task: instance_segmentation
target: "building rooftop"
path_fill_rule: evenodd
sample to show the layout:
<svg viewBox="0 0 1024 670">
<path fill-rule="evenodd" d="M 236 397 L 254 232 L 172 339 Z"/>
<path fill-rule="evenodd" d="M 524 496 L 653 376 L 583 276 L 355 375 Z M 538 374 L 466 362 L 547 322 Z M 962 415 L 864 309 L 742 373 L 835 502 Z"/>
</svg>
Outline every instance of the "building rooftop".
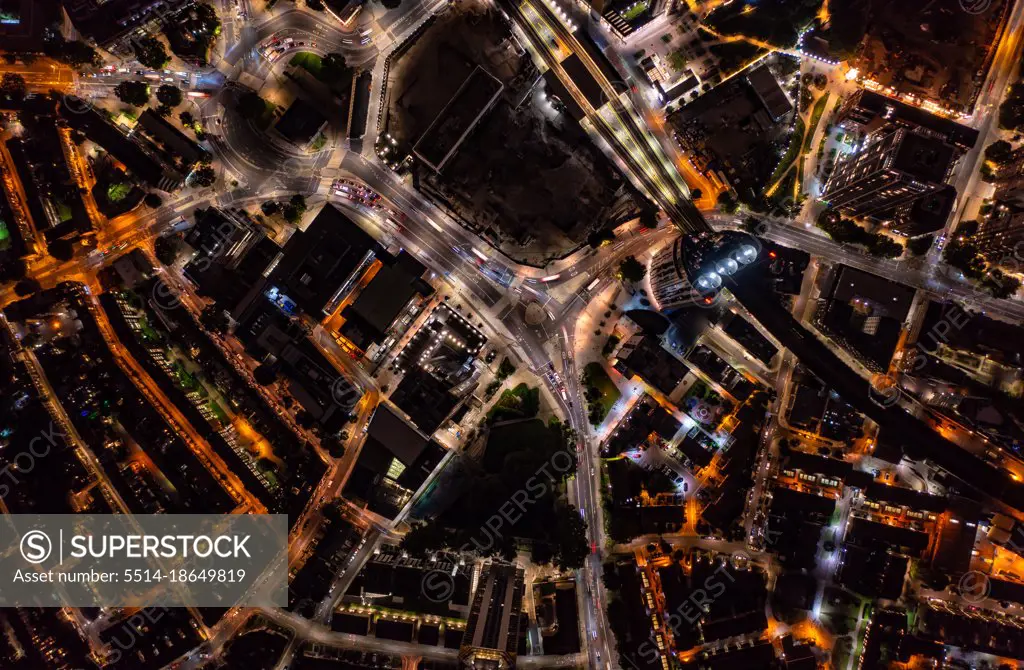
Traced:
<svg viewBox="0 0 1024 670">
<path fill-rule="evenodd" d="M 367 438 L 361 450 L 352 474 L 347 481 L 344 493 L 365 501 L 370 510 L 387 518 L 393 518 L 443 459 L 445 452 L 444 448 L 430 440 L 387 405 L 383 404 L 377 408 L 367 429 Z"/>
<path fill-rule="evenodd" d="M 438 429 L 457 407 L 462 400 L 451 393 L 451 384 L 441 380 L 419 367 L 413 367 L 407 371 L 390 396 L 390 400 L 410 417 L 413 423 L 425 434 L 429 435 Z"/>
<path fill-rule="evenodd" d="M 383 253 L 380 260 L 383 264 L 366 287 L 362 289 L 354 302 L 343 309 L 342 315 L 346 320 L 342 327 L 342 335 L 364 350 L 372 342 L 380 342 L 395 320 L 413 297 L 417 295 L 430 295 L 434 289 L 421 278 L 425 271 L 424 266 L 412 256 L 403 250 L 396 259 Z"/>
<path fill-rule="evenodd" d="M 678 386 L 689 371 L 685 364 L 664 348 L 656 338 L 643 335 L 634 335 L 621 346 L 615 366 L 626 376 L 636 375 L 666 396 L 671 395 L 674 389 Z"/>
<path fill-rule="evenodd" d="M 165 150 L 173 155 L 181 158 L 183 165 L 190 166 L 209 158 L 209 153 L 152 109 L 148 109 L 139 117 L 136 132 L 140 128 L 152 139 L 163 146 Z"/>
<path fill-rule="evenodd" d="M 790 112 L 794 107 L 767 66 L 762 65 L 748 72 L 746 79 L 759 99 L 773 119 L 777 121 Z"/>
<path fill-rule="evenodd" d="M 269 281 L 295 302 L 304 311 L 315 318 L 331 312 L 342 296 L 350 291 L 368 266 L 383 251 L 377 241 L 332 204 L 326 204 L 305 230 L 294 234 L 284 247 L 284 255 L 271 274 Z"/>
<path fill-rule="evenodd" d="M 414 151 L 418 157 L 433 169 L 440 172 L 465 139 L 498 98 L 504 87 L 502 82 L 478 65 L 467 77 L 460 87 L 415 144 Z"/>
<path fill-rule="evenodd" d="M 891 165 L 892 168 L 901 170 L 910 174 L 922 181 L 937 183 L 943 183 L 957 154 L 953 146 L 937 139 L 913 132 L 905 133 Z"/>
<path fill-rule="evenodd" d="M 924 128 L 935 133 L 964 150 L 969 150 L 976 144 L 979 134 L 976 129 L 930 113 L 919 107 L 910 105 L 876 92 L 867 90 L 862 90 L 854 95 L 849 104 L 850 111 L 847 117 L 862 125 L 889 123 Z"/>
</svg>

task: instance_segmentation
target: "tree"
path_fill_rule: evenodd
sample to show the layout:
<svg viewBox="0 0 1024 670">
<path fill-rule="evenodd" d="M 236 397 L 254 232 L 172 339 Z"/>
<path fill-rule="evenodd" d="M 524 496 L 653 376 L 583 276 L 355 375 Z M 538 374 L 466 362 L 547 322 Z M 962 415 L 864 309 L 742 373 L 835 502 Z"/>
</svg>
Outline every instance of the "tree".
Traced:
<svg viewBox="0 0 1024 670">
<path fill-rule="evenodd" d="M 895 258 L 901 256 L 904 250 L 903 246 L 894 240 L 884 235 L 879 235 L 875 234 L 870 238 L 867 245 L 870 254 L 887 258 Z"/>
<path fill-rule="evenodd" d="M 207 330 L 218 334 L 225 333 L 230 325 L 228 317 L 223 309 L 214 304 L 206 306 L 201 313 L 200 322 L 203 327 Z"/>
<path fill-rule="evenodd" d="M 339 501 L 333 501 L 323 508 L 323 514 L 325 519 L 332 523 L 336 523 L 343 520 L 342 507 L 342 503 Z"/>
<path fill-rule="evenodd" d="M 961 221 L 955 231 L 956 235 L 968 238 L 972 237 L 977 234 L 979 227 L 978 221 L 972 220 Z"/>
<path fill-rule="evenodd" d="M 560 507 L 556 510 L 554 527 L 555 531 L 553 539 L 556 543 L 555 562 L 562 570 L 574 570 L 582 567 L 590 550 L 586 535 L 586 525 L 576 507 L 569 505 Z"/>
<path fill-rule="evenodd" d="M 700 200 L 703 196 L 702 189 L 696 188 L 691 190 L 691 200 L 696 201 Z"/>
<path fill-rule="evenodd" d="M 157 209 L 161 207 L 163 203 L 163 199 L 157 194 L 153 192 L 150 192 L 145 195 L 144 199 L 144 203 L 146 207 L 153 209 Z"/>
<path fill-rule="evenodd" d="M 934 241 L 934 235 L 926 235 L 924 236 L 916 237 L 908 241 L 907 248 L 913 256 L 918 256 L 925 255 L 931 247 Z"/>
<path fill-rule="evenodd" d="M 1000 105 L 998 117 L 1000 127 L 1009 130 L 1014 130 L 1024 126 L 1024 82 L 1020 81 L 1012 85 L 1002 104 Z"/>
<path fill-rule="evenodd" d="M 170 116 L 172 112 L 172 108 L 165 104 L 161 104 L 155 108 L 155 112 L 162 117 L 166 118 Z"/>
<path fill-rule="evenodd" d="M 604 243 L 613 241 L 615 238 L 614 232 L 608 229 L 604 229 L 593 232 L 588 235 L 587 242 L 590 247 L 595 249 L 599 247 Z"/>
<path fill-rule="evenodd" d="M 1002 299 L 1010 298 L 1017 293 L 1021 286 L 1021 281 L 1015 277 L 1008 275 L 998 268 L 994 268 L 987 273 L 981 282 L 982 287 L 989 291 L 995 298 Z"/>
<path fill-rule="evenodd" d="M 74 254 L 74 249 L 72 244 L 69 240 L 58 239 L 48 244 L 48 250 L 51 256 L 60 261 L 70 261 Z"/>
<path fill-rule="evenodd" d="M 743 220 L 742 227 L 745 231 L 756 235 L 760 231 L 762 224 L 761 220 L 753 216 L 748 216 Z"/>
<path fill-rule="evenodd" d="M 723 213 L 730 214 L 734 214 L 738 208 L 738 203 L 734 197 L 730 192 L 724 191 L 717 197 L 717 206 Z"/>
<path fill-rule="evenodd" d="M 27 297 L 41 290 L 39 282 L 33 279 L 23 279 L 15 284 L 14 291 L 20 297 Z"/>
<path fill-rule="evenodd" d="M 1014 149 L 1011 144 L 1004 140 L 999 140 L 987 146 L 985 150 L 985 159 L 999 165 L 1006 163 L 1010 158 Z"/>
<path fill-rule="evenodd" d="M 380 0 L 382 6 L 388 9 L 396 9 L 401 6 L 401 0 Z"/>
<path fill-rule="evenodd" d="M 57 60 L 73 67 L 78 68 L 88 65 L 97 66 L 102 63 L 102 59 L 97 51 L 82 41 L 66 41 L 59 32 L 48 30 L 44 38 L 43 50 L 45 54 Z"/>
<path fill-rule="evenodd" d="M 262 386 L 269 386 L 275 383 L 278 375 L 276 369 L 271 365 L 267 363 L 262 363 L 253 370 L 253 377 L 256 382 Z"/>
<path fill-rule="evenodd" d="M 216 180 L 216 173 L 212 166 L 208 165 L 201 165 L 193 171 L 190 177 L 190 181 L 194 186 L 201 187 L 208 187 L 213 185 Z"/>
<path fill-rule="evenodd" d="M 0 281 L 12 281 L 24 279 L 27 273 L 27 264 L 25 260 L 21 258 L 7 258 L 0 261 Z"/>
<path fill-rule="evenodd" d="M 499 367 L 496 377 L 500 380 L 504 380 L 516 372 L 516 367 L 511 362 L 508 357 L 504 357 Z"/>
<path fill-rule="evenodd" d="M 633 282 L 640 282 L 644 277 L 646 273 L 646 269 L 644 265 L 633 256 L 626 256 L 619 265 L 619 275 L 623 280 Z"/>
<path fill-rule="evenodd" d="M 261 204 L 261 210 L 265 216 L 272 216 L 278 213 L 281 209 L 280 204 L 275 201 L 267 201 Z"/>
<path fill-rule="evenodd" d="M 27 92 L 27 86 L 25 80 L 21 75 L 14 73 L 4 73 L 0 82 L 0 95 L 12 101 L 18 101 L 23 100 Z"/>
<path fill-rule="evenodd" d="M 179 249 L 176 238 L 172 237 L 166 237 L 160 236 L 154 242 L 154 250 L 156 258 L 164 265 L 169 266 L 173 264 L 177 258 Z"/>
<path fill-rule="evenodd" d="M 133 40 L 134 51 L 136 58 L 140 64 L 149 68 L 158 70 L 163 68 L 169 62 L 170 58 L 163 44 L 157 38 L 150 36 Z"/>
<path fill-rule="evenodd" d="M 552 546 L 547 542 L 539 540 L 534 540 L 531 549 L 531 562 L 537 565 L 549 565 L 554 558 L 554 551 Z"/>
<path fill-rule="evenodd" d="M 296 414 L 295 419 L 299 426 L 307 430 L 311 429 L 315 423 L 315 419 L 313 415 L 304 409 L 300 409 Z"/>
<path fill-rule="evenodd" d="M 331 435 L 321 440 L 321 445 L 327 450 L 329 455 L 333 458 L 342 458 L 346 452 L 345 443 L 347 440 L 347 432 L 343 432 L 341 436 L 335 435 Z"/>
<path fill-rule="evenodd" d="M 293 224 L 298 223 L 307 209 L 307 205 L 304 196 L 300 194 L 294 194 L 283 209 L 283 215 L 286 221 Z"/>
<path fill-rule="evenodd" d="M 415 557 L 424 557 L 433 552 L 442 550 L 448 547 L 450 542 L 450 534 L 435 518 L 425 522 L 418 522 L 413 524 L 411 529 L 402 539 L 399 545 L 400 549 Z"/>
<path fill-rule="evenodd" d="M 195 120 L 193 116 L 190 112 L 184 111 L 179 114 L 179 119 L 184 127 L 190 128 L 194 126 Z"/>
<path fill-rule="evenodd" d="M 181 104 L 183 100 L 183 95 L 180 88 L 174 85 L 164 84 L 159 87 L 156 94 L 157 99 L 163 104 L 173 108 Z"/>
<path fill-rule="evenodd" d="M 350 70 L 343 55 L 339 53 L 332 52 L 327 54 L 322 59 L 321 64 L 320 79 L 330 86 L 336 86 L 340 84 L 348 77 Z"/>
<path fill-rule="evenodd" d="M 981 279 L 984 275 L 986 264 L 973 242 L 968 239 L 961 240 L 959 236 L 951 240 L 946 246 L 943 253 L 944 260 L 952 266 L 960 270 L 967 277 L 974 279 Z"/>
<path fill-rule="evenodd" d="M 124 81 L 117 85 L 114 90 L 115 94 L 121 101 L 136 107 L 140 107 L 144 106 L 148 103 L 150 96 L 150 87 L 146 82 L 138 81 Z"/>
</svg>

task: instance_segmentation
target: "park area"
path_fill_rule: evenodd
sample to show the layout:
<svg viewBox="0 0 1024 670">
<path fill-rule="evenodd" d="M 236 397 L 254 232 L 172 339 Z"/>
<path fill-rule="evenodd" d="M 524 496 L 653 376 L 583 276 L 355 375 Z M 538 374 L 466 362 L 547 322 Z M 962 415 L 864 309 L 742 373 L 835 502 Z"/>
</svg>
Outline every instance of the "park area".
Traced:
<svg viewBox="0 0 1024 670">
<path fill-rule="evenodd" d="M 584 393 L 588 403 L 588 414 L 591 424 L 597 426 L 606 418 L 611 409 L 622 395 L 602 365 L 597 362 L 591 362 L 584 367 L 581 380 L 584 387 Z"/>
</svg>

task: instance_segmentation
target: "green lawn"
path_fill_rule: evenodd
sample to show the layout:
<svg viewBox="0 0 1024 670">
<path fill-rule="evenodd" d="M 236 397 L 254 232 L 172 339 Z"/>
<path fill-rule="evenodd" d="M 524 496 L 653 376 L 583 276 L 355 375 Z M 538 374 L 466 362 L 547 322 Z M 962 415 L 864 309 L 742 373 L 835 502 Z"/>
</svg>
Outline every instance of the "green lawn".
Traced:
<svg viewBox="0 0 1024 670">
<path fill-rule="evenodd" d="M 70 206 L 60 200 L 54 200 L 53 203 L 58 219 L 62 222 L 69 221 L 73 215 Z"/>
<path fill-rule="evenodd" d="M 107 190 L 107 199 L 112 203 L 116 203 L 121 201 L 130 193 L 132 186 L 126 183 L 114 183 L 109 186 Z"/>
<path fill-rule="evenodd" d="M 228 423 L 229 421 L 228 417 L 226 413 L 219 403 L 211 400 L 208 404 L 210 411 L 215 415 L 217 419 L 223 423 Z"/>
<path fill-rule="evenodd" d="M 529 387 L 525 383 L 521 383 L 514 388 L 505 390 L 488 413 L 488 419 L 492 422 L 524 418 L 530 418 L 535 417 L 539 409 L 539 389 L 535 387 Z"/>
<path fill-rule="evenodd" d="M 318 79 L 320 79 L 322 72 L 322 58 L 315 54 L 307 52 L 300 52 L 291 58 L 290 65 L 300 67 L 306 70 L 312 75 Z"/>
<path fill-rule="evenodd" d="M 274 119 L 274 113 L 276 106 L 269 102 L 265 101 L 265 109 L 262 115 L 252 122 L 260 129 L 265 130 L 270 127 Z"/>
<path fill-rule="evenodd" d="M 612 407 L 620 399 L 621 394 L 601 364 L 596 362 L 591 362 L 584 367 L 583 373 L 586 384 L 595 388 L 599 391 L 601 395 L 597 402 L 601 403 L 603 410 L 603 414 L 606 416 Z"/>
<path fill-rule="evenodd" d="M 802 145 L 805 129 L 805 125 L 802 119 L 798 118 L 796 124 L 794 132 L 787 150 L 783 155 L 773 173 L 767 182 L 769 187 L 781 178 L 794 162 Z"/>
<path fill-rule="evenodd" d="M 831 94 L 827 92 L 821 96 L 815 104 L 812 110 L 807 132 L 803 142 L 802 153 L 806 154 L 810 149 L 810 145 L 817 126 L 824 112 Z"/>
<path fill-rule="evenodd" d="M 620 14 L 625 21 L 629 22 L 637 18 L 649 8 L 649 3 L 641 0 L 636 2 Z"/>
<path fill-rule="evenodd" d="M 668 61 L 671 68 L 677 72 L 680 72 L 686 68 L 687 64 L 687 60 L 682 50 L 677 50 L 668 54 Z"/>
</svg>

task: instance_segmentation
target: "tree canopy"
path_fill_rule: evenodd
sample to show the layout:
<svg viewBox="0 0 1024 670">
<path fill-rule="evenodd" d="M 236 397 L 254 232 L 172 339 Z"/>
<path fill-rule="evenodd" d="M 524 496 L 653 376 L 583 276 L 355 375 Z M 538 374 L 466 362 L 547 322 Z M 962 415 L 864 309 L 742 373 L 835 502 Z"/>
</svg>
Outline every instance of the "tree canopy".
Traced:
<svg viewBox="0 0 1024 670">
<path fill-rule="evenodd" d="M 638 282 L 642 280 L 646 273 L 646 269 L 644 265 L 633 256 L 628 256 L 621 261 L 619 268 L 619 274 L 623 280 L 633 282 Z"/>
<path fill-rule="evenodd" d="M 159 87 L 156 94 L 157 99 L 163 104 L 173 108 L 181 104 L 183 100 L 183 95 L 180 88 L 174 85 L 164 84 Z"/>
<path fill-rule="evenodd" d="M 14 73 L 4 73 L 0 82 L 0 96 L 4 97 L 10 100 L 17 101 L 24 99 L 27 93 L 27 86 L 25 80 L 21 75 Z"/>
<path fill-rule="evenodd" d="M 213 185 L 216 180 L 216 173 L 212 166 L 208 165 L 201 165 L 194 170 L 190 177 L 190 183 L 195 186 L 202 187 L 208 187 Z"/>
<path fill-rule="evenodd" d="M 170 60 L 170 57 L 161 41 L 151 35 L 140 39 L 134 39 L 133 44 L 135 55 L 139 63 L 146 67 L 153 69 L 163 69 Z"/>
<path fill-rule="evenodd" d="M 920 256 L 926 254 L 931 247 L 934 241 L 934 235 L 925 235 L 908 240 L 907 247 L 911 254 L 915 256 Z"/>
<path fill-rule="evenodd" d="M 148 103 L 150 96 L 150 88 L 147 82 L 140 81 L 125 81 L 118 84 L 114 90 L 115 94 L 121 101 L 136 107 L 140 107 L 144 106 Z"/>
</svg>

